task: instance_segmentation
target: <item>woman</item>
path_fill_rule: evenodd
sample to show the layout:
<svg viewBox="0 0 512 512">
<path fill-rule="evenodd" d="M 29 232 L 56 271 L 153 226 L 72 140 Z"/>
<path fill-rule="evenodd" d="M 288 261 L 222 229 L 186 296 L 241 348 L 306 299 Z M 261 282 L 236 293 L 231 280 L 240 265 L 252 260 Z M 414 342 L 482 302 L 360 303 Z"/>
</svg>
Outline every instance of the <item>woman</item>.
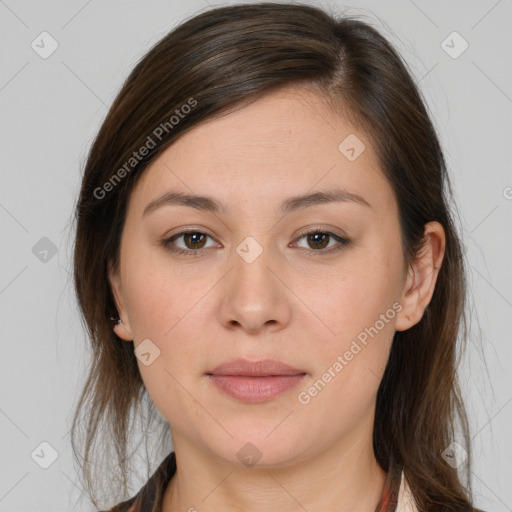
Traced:
<svg viewBox="0 0 512 512">
<path fill-rule="evenodd" d="M 470 488 L 462 483 L 458 471 L 470 469 L 469 432 L 456 378 L 459 332 L 464 326 L 465 275 L 459 239 L 447 204 L 449 182 L 439 141 L 414 82 L 396 51 L 375 29 L 358 20 L 331 15 L 313 6 L 256 3 L 211 9 L 183 23 L 154 46 L 135 67 L 114 102 L 89 153 L 76 211 L 77 225 L 74 274 L 77 294 L 93 347 L 94 360 L 75 415 L 72 441 L 77 454 L 78 423 L 86 420 L 84 459 L 89 461 L 98 432 L 107 435 L 103 450 L 112 443 L 126 498 L 111 511 L 327 510 L 332 511 L 473 510 Z M 150 416 L 159 411 L 166 457 L 139 493 L 126 500 L 128 426 L 140 417 L 145 403 Z M 99 478 L 84 465 L 84 473 L 94 505 Z"/>
</svg>

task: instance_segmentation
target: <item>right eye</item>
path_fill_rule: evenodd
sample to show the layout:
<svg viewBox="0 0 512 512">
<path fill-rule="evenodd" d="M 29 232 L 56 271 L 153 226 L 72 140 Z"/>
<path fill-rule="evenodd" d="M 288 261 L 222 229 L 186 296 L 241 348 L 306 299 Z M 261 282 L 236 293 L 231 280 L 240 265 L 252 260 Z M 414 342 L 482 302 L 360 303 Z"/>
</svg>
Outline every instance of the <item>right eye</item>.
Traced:
<svg viewBox="0 0 512 512">
<path fill-rule="evenodd" d="M 162 240 L 162 245 L 167 249 L 172 252 L 189 256 L 195 255 L 209 246 L 205 246 L 207 238 L 211 238 L 208 234 L 195 230 L 185 230 L 166 239 Z M 183 246 L 174 243 L 181 238 Z"/>
</svg>

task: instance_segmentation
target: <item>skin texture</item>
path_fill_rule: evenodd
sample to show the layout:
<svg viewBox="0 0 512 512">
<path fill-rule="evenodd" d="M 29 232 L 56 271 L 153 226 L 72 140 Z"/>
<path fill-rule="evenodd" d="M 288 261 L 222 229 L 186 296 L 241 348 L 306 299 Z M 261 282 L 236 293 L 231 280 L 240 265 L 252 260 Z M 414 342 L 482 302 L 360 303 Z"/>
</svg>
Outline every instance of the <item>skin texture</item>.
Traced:
<svg viewBox="0 0 512 512">
<path fill-rule="evenodd" d="M 419 321 L 431 298 L 446 246 L 442 225 L 433 222 L 426 225 L 427 246 L 409 268 L 404 265 L 396 200 L 366 135 L 331 113 L 321 97 L 309 90 L 289 87 L 264 96 L 238 110 L 195 127 L 166 149 L 146 170 L 131 195 L 122 236 L 119 273 L 108 273 L 122 322 L 113 328 L 119 337 L 137 346 L 148 338 L 161 352 L 149 366 L 138 363 L 147 391 L 162 415 L 169 421 L 179 469 L 165 492 L 164 512 L 195 508 L 202 511 L 337 510 L 373 512 L 380 498 L 385 475 L 375 460 L 371 444 L 376 395 L 387 361 L 394 331 L 408 329 Z M 307 373 L 300 385 L 262 404 L 246 404 L 227 396 L 213 386 L 205 374 L 219 364 L 235 358 L 280 360 Z M 357 335 L 377 322 L 396 302 L 402 309 L 305 405 L 298 400 L 298 394 L 314 384 L 346 352 Z M 340 187 L 363 197 L 371 206 L 345 201 L 312 206 L 283 215 L 277 208 L 287 198 Z M 143 216 L 144 206 L 168 190 L 209 196 L 225 205 L 226 211 L 214 213 L 182 205 L 166 205 Z M 172 253 L 160 243 L 188 226 L 209 236 L 195 242 L 202 252 L 192 256 Z M 349 134 L 355 134 L 367 147 L 355 161 L 349 161 L 337 147 Z M 250 264 L 235 249 L 250 235 L 264 251 Z M 343 247 L 333 237 L 322 243 L 301 235 L 306 227 L 333 233 L 349 240 Z M 257 464 L 248 468 L 236 455 L 250 441 L 262 454 Z M 175 247 L 191 251 L 195 243 L 183 236 L 174 240 Z M 326 252 L 330 247 L 340 247 L 339 251 Z"/>
</svg>

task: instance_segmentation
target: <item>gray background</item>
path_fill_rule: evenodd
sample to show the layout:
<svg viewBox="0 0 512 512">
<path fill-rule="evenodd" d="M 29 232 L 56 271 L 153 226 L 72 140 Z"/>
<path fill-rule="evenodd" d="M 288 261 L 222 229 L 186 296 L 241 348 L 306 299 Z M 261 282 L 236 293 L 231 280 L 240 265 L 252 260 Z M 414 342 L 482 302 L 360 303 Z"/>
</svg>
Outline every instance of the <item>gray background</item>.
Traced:
<svg viewBox="0 0 512 512">
<path fill-rule="evenodd" d="M 0 0 L 0 86 L 1 152 L 0 224 L 2 243 L 0 273 L 1 348 L 0 425 L 1 436 L 0 511 L 43 511 L 92 510 L 87 499 L 77 504 L 81 491 L 71 454 L 69 432 L 71 413 L 89 358 L 70 279 L 72 231 L 70 221 L 86 153 L 117 91 L 136 62 L 154 43 L 185 18 L 216 4 L 204 0 L 192 1 L 28 1 Z M 510 269 L 512 210 L 511 136 L 512 128 L 511 46 L 512 10 L 511 0 L 459 1 L 352 1 L 350 9 L 340 2 L 316 3 L 366 17 L 387 36 L 404 56 L 420 85 L 437 127 L 453 179 L 468 258 L 472 331 L 462 378 L 472 424 L 475 461 L 473 477 L 478 506 L 489 511 L 512 511 L 512 382 L 510 366 L 512 359 L 512 273 Z M 59 46 L 46 60 L 31 47 L 34 40 L 39 52 L 50 49 L 50 39 L 39 35 L 46 30 Z M 42 442 L 48 442 L 59 456 L 46 470 L 39 466 L 49 462 L 53 451 Z M 464 40 L 450 34 L 455 31 L 470 45 L 460 56 Z M 152 462 L 154 469 L 164 454 L 157 454 Z M 143 480 L 133 481 L 133 492 L 137 491 Z"/>
</svg>

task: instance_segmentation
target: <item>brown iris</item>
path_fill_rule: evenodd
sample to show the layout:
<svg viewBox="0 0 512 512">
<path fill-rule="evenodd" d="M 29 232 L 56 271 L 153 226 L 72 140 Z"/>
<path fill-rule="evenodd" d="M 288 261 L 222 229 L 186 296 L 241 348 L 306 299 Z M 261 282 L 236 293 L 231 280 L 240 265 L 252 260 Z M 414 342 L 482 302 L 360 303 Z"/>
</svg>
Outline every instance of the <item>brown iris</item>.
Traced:
<svg viewBox="0 0 512 512">
<path fill-rule="evenodd" d="M 322 249 L 326 247 L 328 244 L 329 239 L 329 235 L 325 233 L 311 233 L 307 235 L 307 237 L 308 243 L 313 247 L 318 249 Z"/>
<path fill-rule="evenodd" d="M 189 232 L 183 233 L 183 237 L 186 246 L 190 249 L 200 249 L 204 246 L 206 239 L 206 235 L 202 233 L 198 232 Z M 190 246 L 189 244 L 190 241 Z"/>
</svg>

